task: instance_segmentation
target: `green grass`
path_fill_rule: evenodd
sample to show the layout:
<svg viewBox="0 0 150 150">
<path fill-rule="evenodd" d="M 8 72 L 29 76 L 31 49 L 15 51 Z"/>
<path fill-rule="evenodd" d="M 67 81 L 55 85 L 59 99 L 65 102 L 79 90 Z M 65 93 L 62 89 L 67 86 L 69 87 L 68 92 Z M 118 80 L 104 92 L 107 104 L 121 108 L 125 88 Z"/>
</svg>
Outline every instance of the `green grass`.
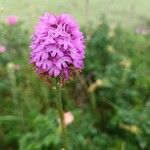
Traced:
<svg viewBox="0 0 150 150">
<path fill-rule="evenodd" d="M 26 21 L 26 25 L 31 26 L 35 23 L 39 15 L 43 14 L 46 10 L 47 11 L 55 13 L 60 13 L 65 12 L 70 13 L 76 17 L 81 24 L 84 24 L 86 20 L 85 1 L 87 0 L 0 0 L 1 19 L 2 19 L 6 16 L 12 14 L 20 16 L 20 17 Z M 142 24 L 142 22 L 141 17 L 148 18 L 149 18 L 150 2 L 149 0 L 88 0 L 90 1 L 88 16 L 89 20 L 95 25 L 99 22 L 100 17 L 104 14 L 111 23 L 121 23 L 126 27 L 132 27 L 138 24 Z"/>
</svg>

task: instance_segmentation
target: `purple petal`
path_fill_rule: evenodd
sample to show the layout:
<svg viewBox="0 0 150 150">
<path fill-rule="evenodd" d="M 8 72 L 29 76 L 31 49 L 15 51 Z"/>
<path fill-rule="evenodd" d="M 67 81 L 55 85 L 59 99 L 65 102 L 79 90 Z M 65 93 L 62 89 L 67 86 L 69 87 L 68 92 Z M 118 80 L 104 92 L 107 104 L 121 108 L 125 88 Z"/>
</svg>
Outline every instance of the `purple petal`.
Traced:
<svg viewBox="0 0 150 150">
<path fill-rule="evenodd" d="M 58 50 L 57 53 L 59 57 L 62 57 L 64 55 L 62 51 L 60 50 Z"/>
<path fill-rule="evenodd" d="M 63 60 L 69 63 L 72 63 L 71 59 L 68 57 L 63 57 Z"/>
<path fill-rule="evenodd" d="M 61 70 L 62 69 L 61 62 L 58 60 L 56 64 L 57 67 Z"/>
<path fill-rule="evenodd" d="M 54 50 L 53 52 L 52 50 L 51 56 L 54 57 L 55 57 L 57 53 L 58 52 Z"/>
<path fill-rule="evenodd" d="M 42 59 L 44 60 L 48 58 L 49 56 L 49 54 L 45 52 L 44 54 L 43 52 Z"/>
<path fill-rule="evenodd" d="M 56 68 L 54 70 L 54 76 L 56 77 L 60 74 L 60 70 Z"/>
</svg>

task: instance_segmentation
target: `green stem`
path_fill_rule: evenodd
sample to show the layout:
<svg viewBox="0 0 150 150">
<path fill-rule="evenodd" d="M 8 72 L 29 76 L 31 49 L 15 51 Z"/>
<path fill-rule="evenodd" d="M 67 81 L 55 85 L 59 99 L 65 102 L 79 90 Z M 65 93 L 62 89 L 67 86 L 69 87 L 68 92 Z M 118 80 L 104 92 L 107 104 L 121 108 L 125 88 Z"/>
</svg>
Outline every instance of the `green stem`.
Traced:
<svg viewBox="0 0 150 150">
<path fill-rule="evenodd" d="M 67 142 L 66 129 L 64 117 L 63 106 L 61 96 L 61 85 L 55 81 L 55 85 L 56 89 L 55 91 L 57 102 L 57 106 L 59 114 L 61 125 L 62 129 L 62 133 L 63 139 L 62 137 L 63 145 L 64 150 L 68 150 Z"/>
<path fill-rule="evenodd" d="M 96 112 L 96 100 L 95 91 L 91 92 L 90 93 L 90 99 L 93 110 L 94 111 Z"/>
<path fill-rule="evenodd" d="M 11 89 L 12 95 L 12 99 L 14 103 L 14 105 L 16 108 L 16 113 L 20 115 L 22 114 L 21 107 L 18 97 L 18 90 L 17 86 L 16 79 L 15 71 L 13 67 L 14 67 L 14 64 L 10 64 L 12 63 L 8 64 L 8 74 L 10 79 Z"/>
</svg>

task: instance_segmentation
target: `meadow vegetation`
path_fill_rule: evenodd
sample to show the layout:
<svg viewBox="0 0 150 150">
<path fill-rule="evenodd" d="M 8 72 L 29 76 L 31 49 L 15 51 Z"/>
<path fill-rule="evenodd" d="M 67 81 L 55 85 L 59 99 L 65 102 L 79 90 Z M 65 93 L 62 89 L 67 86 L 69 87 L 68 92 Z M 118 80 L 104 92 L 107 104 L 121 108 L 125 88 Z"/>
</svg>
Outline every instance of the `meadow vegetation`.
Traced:
<svg viewBox="0 0 150 150">
<path fill-rule="evenodd" d="M 143 27 L 135 29 L 134 27 L 139 25 L 140 20 L 137 17 L 135 22 L 131 21 L 132 28 L 127 28 L 124 21 L 115 24 L 111 21 L 114 21 L 113 17 L 118 21 L 118 16 L 112 15 L 110 18 L 110 13 L 98 20 L 96 16 L 100 10 L 103 14 L 106 10 L 101 6 L 98 10 L 97 6 L 98 0 L 94 1 L 89 10 L 90 18 L 83 20 L 85 13 L 85 8 L 79 0 L 69 2 L 66 0 L 57 2 L 53 0 L 43 2 L 42 0 L 34 1 L 27 1 L 23 0 L 17 3 L 17 0 L 11 1 L 5 0 L 1 0 L 0 3 L 3 10 L 0 26 L 0 47 L 5 46 L 6 50 L 0 51 L 0 149 L 5 150 L 60 150 L 61 146 L 61 131 L 58 119 L 58 113 L 56 107 L 56 101 L 53 88 L 49 89 L 39 78 L 35 73 L 32 67 L 29 63 L 29 58 L 30 48 L 29 50 L 31 31 L 38 15 L 45 11 L 53 11 L 58 13 L 64 11 L 75 15 L 81 24 L 81 28 L 85 35 L 86 39 L 86 51 L 85 66 L 83 72 L 77 76 L 74 80 L 67 84 L 63 93 L 62 98 L 65 112 L 70 111 L 74 117 L 74 121 L 67 126 L 67 132 L 68 142 L 71 150 L 149 150 L 150 144 L 150 97 L 149 93 L 150 89 L 150 74 L 149 69 L 150 63 L 149 59 L 150 53 L 150 25 L 148 20 L 146 14 L 146 9 L 145 5 L 148 1 L 143 2 L 139 1 L 135 4 L 135 14 L 140 16 L 144 13 L 146 20 L 140 24 L 147 25 Z M 19 16 L 19 21 L 14 25 L 5 24 L 4 18 L 12 12 Z M 118 8 L 122 11 L 123 4 L 117 7 L 115 2 L 111 1 L 114 4 L 109 8 L 112 12 Z M 79 11 L 72 9 L 73 6 L 80 8 Z M 124 2 L 128 9 L 129 1 Z M 139 4 L 144 7 L 139 8 Z M 140 10 L 136 14 L 136 9 Z M 104 5 L 108 6 L 105 2 Z"/>
</svg>

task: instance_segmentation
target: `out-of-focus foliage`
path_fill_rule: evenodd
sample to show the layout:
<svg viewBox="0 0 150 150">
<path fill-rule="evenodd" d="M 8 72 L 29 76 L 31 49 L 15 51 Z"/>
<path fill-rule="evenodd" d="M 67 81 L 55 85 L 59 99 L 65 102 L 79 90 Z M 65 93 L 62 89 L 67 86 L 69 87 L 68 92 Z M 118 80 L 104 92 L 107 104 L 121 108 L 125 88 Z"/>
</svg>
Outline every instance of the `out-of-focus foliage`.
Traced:
<svg viewBox="0 0 150 150">
<path fill-rule="evenodd" d="M 87 56 L 86 63 L 85 73 L 89 75 L 92 83 L 96 82 L 97 79 L 101 80 L 101 84 L 97 86 L 98 88 L 93 91 L 95 95 L 96 107 L 96 111 L 100 112 L 101 116 L 100 124 L 103 126 L 102 131 L 115 135 L 114 139 L 119 137 L 121 139 L 127 144 L 124 145 L 132 145 L 138 148 L 134 149 L 147 149 L 150 145 L 150 124 L 149 120 L 150 110 L 149 92 L 150 88 L 149 67 L 150 63 L 149 58 L 149 51 L 150 47 L 149 42 L 149 35 L 146 36 L 138 35 L 135 33 L 124 30 L 119 26 L 112 30 L 109 29 L 107 24 L 103 22 L 103 24 L 99 26 L 93 34 L 88 44 Z"/>
<path fill-rule="evenodd" d="M 20 57 L 24 54 L 23 53 L 21 49 L 25 49 L 24 50 L 28 48 L 28 44 L 29 38 L 28 30 L 24 29 L 23 24 L 21 21 L 19 23 L 18 21 L 15 25 L 11 25 L 3 24 L 5 23 L 0 24 L 0 44 L 2 44 L 6 46 L 8 48 L 6 49 L 13 52 L 10 53 L 17 53 L 18 57 Z"/>
<path fill-rule="evenodd" d="M 119 26 L 112 28 L 105 21 L 94 30 L 92 30 L 92 34 L 86 33 L 88 38 L 86 51 L 85 68 L 83 74 L 78 76 L 76 80 L 66 86 L 65 90 L 62 91 L 63 95 L 62 97 L 65 111 L 71 111 L 75 117 L 74 122 L 67 127 L 68 144 L 71 150 L 121 150 L 148 150 L 150 146 L 150 108 L 149 93 L 150 89 L 149 64 L 150 35 L 142 35 L 126 30 Z M 0 25 L 0 43 L 6 46 L 6 52 L 0 54 L 0 142 L 0 149 L 6 150 L 10 149 L 15 150 L 57 150 L 61 149 L 61 129 L 59 124 L 54 91 L 46 87 L 37 77 L 29 64 L 29 47 L 29 33 L 21 26 L 23 25 L 19 23 L 14 26 L 10 26 L 3 24 Z M 15 66 L 19 64 L 19 69 Z"/>
</svg>

